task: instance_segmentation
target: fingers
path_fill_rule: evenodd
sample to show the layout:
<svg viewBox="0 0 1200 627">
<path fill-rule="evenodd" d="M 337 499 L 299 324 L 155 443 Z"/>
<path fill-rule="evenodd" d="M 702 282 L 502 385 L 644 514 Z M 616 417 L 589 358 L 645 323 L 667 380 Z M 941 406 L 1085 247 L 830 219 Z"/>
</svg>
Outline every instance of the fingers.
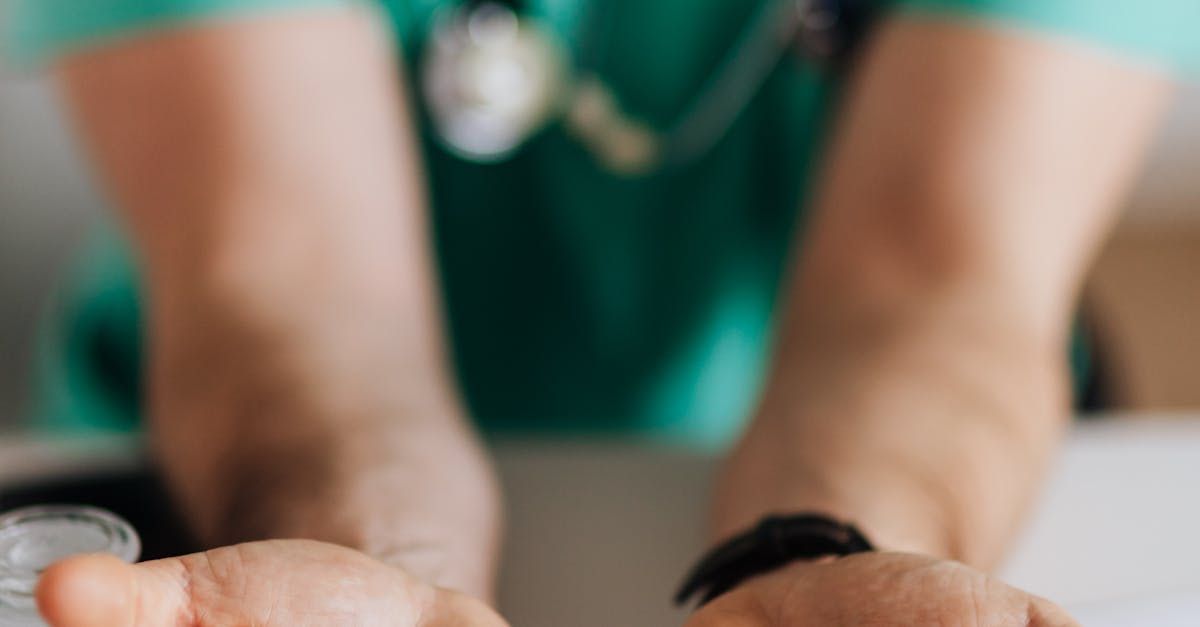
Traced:
<svg viewBox="0 0 1200 627">
<path fill-rule="evenodd" d="M 131 565 L 109 555 L 86 555 L 68 559 L 53 565 L 41 575 L 36 593 L 39 610 L 51 627 L 137 627 L 174 624 L 183 616 L 187 608 L 185 591 L 178 578 L 173 575 L 170 561 Z"/>
</svg>

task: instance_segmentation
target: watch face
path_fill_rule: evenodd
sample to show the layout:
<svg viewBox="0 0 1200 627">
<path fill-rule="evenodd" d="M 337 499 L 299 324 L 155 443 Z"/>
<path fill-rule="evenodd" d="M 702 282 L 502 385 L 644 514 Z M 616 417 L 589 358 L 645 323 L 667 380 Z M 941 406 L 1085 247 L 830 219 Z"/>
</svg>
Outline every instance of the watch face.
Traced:
<svg viewBox="0 0 1200 627">
<path fill-rule="evenodd" d="M 446 15 L 436 24 L 423 60 L 423 94 L 437 134 L 450 150 L 475 161 L 497 161 L 511 154 L 529 137 L 547 123 L 557 111 L 564 81 L 563 50 L 547 30 L 528 20 L 520 18 L 509 8 L 493 4 L 485 4 L 465 12 L 459 11 Z"/>
</svg>

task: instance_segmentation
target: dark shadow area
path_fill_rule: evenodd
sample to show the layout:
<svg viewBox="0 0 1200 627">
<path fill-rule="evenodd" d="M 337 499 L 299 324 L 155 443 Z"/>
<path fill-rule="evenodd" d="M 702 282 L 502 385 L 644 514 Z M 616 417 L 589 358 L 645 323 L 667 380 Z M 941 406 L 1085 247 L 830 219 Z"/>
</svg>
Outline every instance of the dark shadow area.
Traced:
<svg viewBox="0 0 1200 627">
<path fill-rule="evenodd" d="M 114 512 L 131 523 L 140 536 L 143 547 L 141 559 L 148 560 L 194 552 L 199 545 L 192 540 L 181 518 L 172 505 L 162 479 L 152 470 L 139 470 L 130 472 L 55 480 L 25 485 L 0 491 L 0 510 L 4 511 L 25 506 L 45 504 L 67 504 L 95 506 Z"/>
</svg>

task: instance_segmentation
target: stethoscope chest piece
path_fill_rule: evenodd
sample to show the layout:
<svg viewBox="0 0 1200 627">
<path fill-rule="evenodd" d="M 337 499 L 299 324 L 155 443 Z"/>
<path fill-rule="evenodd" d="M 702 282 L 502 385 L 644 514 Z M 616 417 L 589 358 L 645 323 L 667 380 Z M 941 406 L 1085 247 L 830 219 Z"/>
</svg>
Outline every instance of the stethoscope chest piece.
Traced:
<svg viewBox="0 0 1200 627">
<path fill-rule="evenodd" d="M 556 116 L 563 97 L 566 71 L 562 47 L 548 29 L 529 23 L 507 6 L 490 3 L 472 4 L 439 15 L 422 60 L 422 80 L 427 109 L 438 137 L 453 152 L 476 162 L 492 162 L 502 160 L 517 149 L 525 140 Z"/>
</svg>

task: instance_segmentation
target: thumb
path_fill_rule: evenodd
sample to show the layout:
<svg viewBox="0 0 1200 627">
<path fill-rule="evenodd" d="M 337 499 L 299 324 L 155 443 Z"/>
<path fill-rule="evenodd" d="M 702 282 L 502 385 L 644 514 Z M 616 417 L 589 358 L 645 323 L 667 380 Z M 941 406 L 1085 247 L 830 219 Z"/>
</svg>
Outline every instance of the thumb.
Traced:
<svg viewBox="0 0 1200 627">
<path fill-rule="evenodd" d="M 53 627 L 144 627 L 179 623 L 187 611 L 188 605 L 178 560 L 161 560 L 131 566 L 110 555 L 84 555 L 67 559 L 50 566 L 41 576 L 36 591 L 37 605 L 44 619 Z"/>
</svg>

